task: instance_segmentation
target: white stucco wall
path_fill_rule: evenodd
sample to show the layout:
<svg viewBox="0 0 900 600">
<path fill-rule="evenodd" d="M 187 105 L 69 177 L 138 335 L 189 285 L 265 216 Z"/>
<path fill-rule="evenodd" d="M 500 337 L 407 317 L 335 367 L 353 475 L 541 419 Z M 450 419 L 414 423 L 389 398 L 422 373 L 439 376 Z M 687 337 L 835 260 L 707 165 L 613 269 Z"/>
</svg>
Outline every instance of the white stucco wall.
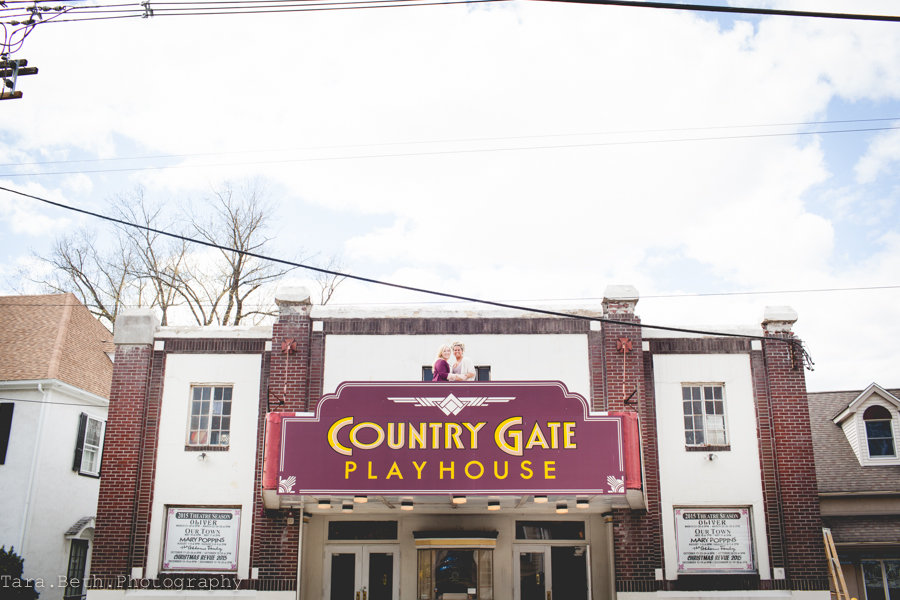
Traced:
<svg viewBox="0 0 900 600">
<path fill-rule="evenodd" d="M 253 491 L 259 407 L 261 356 L 236 354 L 231 355 L 169 354 L 167 358 L 160 416 L 158 458 L 153 500 L 147 563 L 143 577 L 152 578 L 157 577 L 161 565 L 165 532 L 166 506 L 238 506 L 242 508 L 238 560 L 238 577 L 248 579 L 253 499 Z M 231 430 L 228 451 L 206 452 L 205 459 L 200 460 L 200 452 L 185 451 L 190 407 L 190 389 L 192 384 L 233 385 Z"/>
<path fill-rule="evenodd" d="M 81 518 L 95 516 L 99 489 L 99 479 L 80 475 L 72 469 L 81 412 L 105 422 L 107 414 L 106 400 L 55 380 L 46 380 L 39 382 L 4 382 L 0 387 L 4 398 L 22 399 L 15 403 L 6 460 L 0 472 L 0 546 L 15 547 L 16 553 L 24 558 L 24 577 L 35 580 L 42 600 L 61 599 L 63 590 L 59 588 L 59 576 L 66 576 L 69 556 L 69 542 L 63 534 Z M 89 539 L 93 531 L 85 531 L 83 537 Z"/>
<path fill-rule="evenodd" d="M 677 577 L 674 507 L 751 507 L 751 526 L 753 531 L 755 560 L 761 579 L 771 579 L 757 437 L 757 427 L 749 354 L 699 355 L 654 355 L 654 368 L 662 517 L 666 561 L 664 574 L 668 580 Z M 681 383 L 719 383 L 724 385 L 726 426 L 730 451 L 713 452 L 714 459 L 710 461 L 708 452 L 687 452 L 685 448 Z"/>
<path fill-rule="evenodd" d="M 490 366 L 492 381 L 513 380 L 558 380 L 564 382 L 570 390 L 590 399 L 590 378 L 587 339 L 587 334 L 494 335 L 467 335 L 458 337 L 466 346 L 465 356 L 472 359 L 477 366 Z M 421 381 L 421 367 L 435 363 L 439 345 L 456 341 L 456 337 L 444 335 L 327 335 L 325 351 L 324 393 L 333 392 L 340 383 L 346 381 Z"/>
</svg>

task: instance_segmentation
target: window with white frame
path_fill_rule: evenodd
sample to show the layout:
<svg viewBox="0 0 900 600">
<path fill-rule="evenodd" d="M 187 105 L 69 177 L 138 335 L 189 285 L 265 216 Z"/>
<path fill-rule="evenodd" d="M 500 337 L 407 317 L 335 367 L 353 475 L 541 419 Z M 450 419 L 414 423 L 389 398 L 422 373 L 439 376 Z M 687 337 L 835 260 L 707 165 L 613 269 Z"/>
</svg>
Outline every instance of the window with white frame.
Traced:
<svg viewBox="0 0 900 600">
<path fill-rule="evenodd" d="M 686 447 L 691 448 L 703 448 L 711 446 L 723 447 L 728 445 L 724 406 L 724 386 L 720 384 L 705 383 L 707 384 L 682 384 L 683 415 Z"/>
<path fill-rule="evenodd" d="M 865 586 L 865 600 L 900 600 L 900 560 L 894 559 L 886 560 L 861 560 L 861 565 L 863 573 Z"/>
<path fill-rule="evenodd" d="M 230 427 L 232 396 L 232 387 L 228 385 L 192 385 L 187 445 L 194 446 L 228 447 L 230 439 Z"/>
<path fill-rule="evenodd" d="M 79 419 L 79 425 L 73 465 L 73 470 L 81 475 L 99 477 L 101 465 L 105 427 L 105 422 L 82 412 Z"/>
<path fill-rule="evenodd" d="M 866 409 L 863 414 L 869 457 L 873 458 L 882 457 L 895 457 L 896 453 L 893 435 L 892 413 L 882 405 L 873 405 Z"/>
</svg>

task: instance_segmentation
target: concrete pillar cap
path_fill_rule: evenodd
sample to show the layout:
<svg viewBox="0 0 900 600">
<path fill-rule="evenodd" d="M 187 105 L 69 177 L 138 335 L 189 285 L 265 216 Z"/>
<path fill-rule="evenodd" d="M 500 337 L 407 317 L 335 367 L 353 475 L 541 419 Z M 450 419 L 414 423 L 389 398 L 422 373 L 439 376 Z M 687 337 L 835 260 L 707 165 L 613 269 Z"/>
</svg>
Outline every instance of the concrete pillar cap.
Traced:
<svg viewBox="0 0 900 600">
<path fill-rule="evenodd" d="M 114 343 L 118 345 L 133 345 L 152 344 L 154 340 L 156 331 L 159 324 L 159 320 L 154 309 L 145 308 L 124 309 L 118 314 L 114 324 Z"/>
<path fill-rule="evenodd" d="M 606 316 L 627 315 L 633 315 L 635 312 L 635 308 L 640 296 L 638 291 L 633 285 L 608 285 L 604 292 L 603 307 L 603 311 Z"/>
<path fill-rule="evenodd" d="M 764 312 L 762 326 L 765 331 L 772 332 L 790 332 L 794 323 L 798 320 L 798 314 L 791 306 L 766 306 Z"/>
</svg>

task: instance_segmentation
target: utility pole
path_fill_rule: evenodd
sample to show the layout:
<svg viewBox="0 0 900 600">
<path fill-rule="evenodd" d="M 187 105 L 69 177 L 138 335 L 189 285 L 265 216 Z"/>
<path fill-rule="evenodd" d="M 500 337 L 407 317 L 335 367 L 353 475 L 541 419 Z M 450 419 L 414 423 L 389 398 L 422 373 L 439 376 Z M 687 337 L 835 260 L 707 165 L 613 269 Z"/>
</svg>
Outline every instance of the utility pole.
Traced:
<svg viewBox="0 0 900 600">
<path fill-rule="evenodd" d="M 13 60 L 9 60 L 5 55 L 0 58 L 0 78 L 2 78 L 3 86 L 0 90 L 0 100 L 18 99 L 23 96 L 22 92 L 16 90 L 18 76 L 33 75 L 38 73 L 38 67 L 27 67 L 27 60 L 23 59 Z"/>
</svg>

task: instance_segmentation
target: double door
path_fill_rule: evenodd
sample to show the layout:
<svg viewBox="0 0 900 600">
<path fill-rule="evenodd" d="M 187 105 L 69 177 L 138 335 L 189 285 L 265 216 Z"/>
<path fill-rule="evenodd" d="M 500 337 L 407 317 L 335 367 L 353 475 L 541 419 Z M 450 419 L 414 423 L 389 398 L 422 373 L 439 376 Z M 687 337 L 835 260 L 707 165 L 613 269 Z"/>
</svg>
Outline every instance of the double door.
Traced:
<svg viewBox="0 0 900 600">
<path fill-rule="evenodd" d="M 328 600 L 397 600 L 399 596 L 399 547 L 394 545 L 334 545 L 326 547 L 324 580 L 325 588 L 324 597 Z"/>
<path fill-rule="evenodd" d="M 588 547 L 584 545 L 572 546 L 552 545 L 519 545 L 514 548 L 515 600 L 589 600 L 590 594 Z"/>
</svg>

